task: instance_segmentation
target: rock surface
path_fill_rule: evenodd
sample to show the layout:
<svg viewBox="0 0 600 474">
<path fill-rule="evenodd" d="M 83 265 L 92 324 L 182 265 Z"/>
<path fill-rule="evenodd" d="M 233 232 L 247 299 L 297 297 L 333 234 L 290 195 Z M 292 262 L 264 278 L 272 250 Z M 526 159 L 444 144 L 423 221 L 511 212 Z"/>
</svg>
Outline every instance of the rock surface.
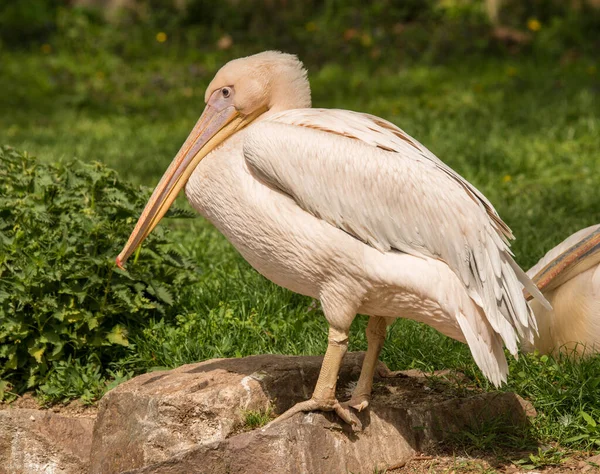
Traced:
<svg viewBox="0 0 600 474">
<path fill-rule="evenodd" d="M 38 473 L 71 474 L 88 473 L 89 455 L 92 442 L 92 434 L 94 418 L 89 416 L 65 416 L 46 410 L 14 408 L 0 410 L 0 474 L 34 474 Z"/>
<path fill-rule="evenodd" d="M 311 413 L 301 414 L 267 429 L 244 431 L 244 412 L 248 410 L 265 410 L 270 403 L 277 414 L 311 396 L 323 357 L 293 357 L 269 355 L 243 358 L 214 360 L 180 367 L 175 370 L 145 374 L 123 384 L 107 394 L 101 401 L 91 449 L 91 473 L 118 473 L 248 473 L 372 473 L 375 468 L 382 469 L 401 466 L 417 453 L 425 451 L 461 428 L 500 418 L 513 425 L 523 424 L 534 409 L 519 397 L 510 393 L 492 393 L 461 398 L 444 384 L 435 384 L 419 373 L 405 373 L 393 378 L 377 379 L 370 409 L 359 415 L 365 430 L 354 434 L 332 414 Z M 347 399 L 360 371 L 363 353 L 353 353 L 345 358 L 338 384 L 338 398 Z"/>
</svg>

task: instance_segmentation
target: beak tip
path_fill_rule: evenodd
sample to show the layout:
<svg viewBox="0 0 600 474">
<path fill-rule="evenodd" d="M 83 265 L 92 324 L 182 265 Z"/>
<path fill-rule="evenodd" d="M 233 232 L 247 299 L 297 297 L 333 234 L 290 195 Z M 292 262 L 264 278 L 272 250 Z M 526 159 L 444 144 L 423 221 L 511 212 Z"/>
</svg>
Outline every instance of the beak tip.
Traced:
<svg viewBox="0 0 600 474">
<path fill-rule="evenodd" d="M 123 262 L 120 255 L 116 258 L 115 262 L 117 267 L 120 269 L 125 271 L 125 269 L 123 265 L 124 264 L 124 260 Z"/>
</svg>

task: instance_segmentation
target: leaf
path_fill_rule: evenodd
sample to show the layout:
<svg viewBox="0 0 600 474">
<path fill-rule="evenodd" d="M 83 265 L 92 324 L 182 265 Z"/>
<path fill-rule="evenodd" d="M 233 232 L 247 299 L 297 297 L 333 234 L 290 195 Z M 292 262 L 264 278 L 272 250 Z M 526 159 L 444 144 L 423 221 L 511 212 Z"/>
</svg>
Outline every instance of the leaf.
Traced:
<svg viewBox="0 0 600 474">
<path fill-rule="evenodd" d="M 595 428 L 597 426 L 596 422 L 593 418 L 593 417 L 583 411 L 580 411 L 581 415 L 588 425 Z"/>
<path fill-rule="evenodd" d="M 0 380 L 0 401 L 4 400 L 5 398 L 6 392 L 8 392 L 11 388 L 11 387 L 10 383 L 4 380 Z"/>
<path fill-rule="evenodd" d="M 585 439 L 589 438 L 589 435 L 587 434 L 579 434 L 581 435 L 574 436 L 569 438 L 564 441 L 567 443 L 571 443 Z"/>
<path fill-rule="evenodd" d="M 18 364 L 18 358 L 16 353 L 14 353 L 9 359 L 7 363 L 4 366 L 5 370 L 13 370 L 17 368 Z"/>
<path fill-rule="evenodd" d="M 184 218 L 188 219 L 192 218 L 196 218 L 199 217 L 197 213 L 186 209 L 173 207 L 175 208 L 169 208 L 164 217 L 171 218 Z"/>
<path fill-rule="evenodd" d="M 33 374 L 31 374 L 27 380 L 27 382 L 26 386 L 29 388 L 31 388 L 37 385 L 39 377 L 37 375 Z"/>
<path fill-rule="evenodd" d="M 45 351 L 46 347 L 44 346 L 40 346 L 36 347 L 33 347 L 28 350 L 29 354 L 34 357 L 37 363 L 41 363 L 42 361 L 42 357 Z"/>
<path fill-rule="evenodd" d="M 56 344 L 53 349 L 50 357 L 53 358 L 54 358 L 62 352 L 64 345 L 65 344 L 61 342 L 57 344 Z"/>
<path fill-rule="evenodd" d="M 151 282 L 151 287 L 153 290 L 156 297 L 171 307 L 174 303 L 174 299 L 172 295 L 167 288 L 155 282 Z"/>
<path fill-rule="evenodd" d="M 6 300 L 11 296 L 10 293 L 5 291 L 6 290 L 0 289 L 0 303 L 1 303 Z"/>
<path fill-rule="evenodd" d="M 50 343 L 54 345 L 61 344 L 61 340 L 59 335 L 54 331 L 44 331 L 41 336 L 39 340 L 43 343 Z"/>
<path fill-rule="evenodd" d="M 123 328 L 119 325 L 116 325 L 111 332 L 107 334 L 107 338 L 109 342 L 113 344 L 117 344 L 125 346 L 128 346 L 129 344 L 127 337 L 127 330 Z"/>
</svg>

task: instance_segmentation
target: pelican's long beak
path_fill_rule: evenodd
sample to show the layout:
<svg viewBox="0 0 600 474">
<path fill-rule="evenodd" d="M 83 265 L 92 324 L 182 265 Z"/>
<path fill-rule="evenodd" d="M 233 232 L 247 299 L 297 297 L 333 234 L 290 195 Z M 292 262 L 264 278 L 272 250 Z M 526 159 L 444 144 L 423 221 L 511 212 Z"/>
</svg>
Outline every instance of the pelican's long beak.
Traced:
<svg viewBox="0 0 600 474">
<path fill-rule="evenodd" d="M 150 198 L 125 246 L 116 259 L 117 266 L 122 269 L 124 263 L 156 226 L 176 198 L 180 190 L 184 187 L 193 171 L 201 160 L 228 137 L 251 121 L 255 117 L 241 115 L 233 106 L 223 107 L 213 107 L 210 101 L 201 116 L 162 178 Z"/>
<path fill-rule="evenodd" d="M 599 263 L 600 263 L 600 230 L 599 228 L 564 252 L 550 262 L 532 278 L 533 281 L 543 293 L 554 289 L 571 278 Z M 529 294 L 525 294 L 528 301 L 532 298 Z"/>
</svg>

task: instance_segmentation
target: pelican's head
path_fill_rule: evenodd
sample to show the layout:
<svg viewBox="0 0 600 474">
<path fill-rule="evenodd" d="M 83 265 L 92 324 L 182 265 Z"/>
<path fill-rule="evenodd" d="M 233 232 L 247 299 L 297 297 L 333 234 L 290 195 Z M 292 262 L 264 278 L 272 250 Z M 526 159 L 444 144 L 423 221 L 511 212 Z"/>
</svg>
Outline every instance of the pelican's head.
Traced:
<svg viewBox="0 0 600 474">
<path fill-rule="evenodd" d="M 306 108 L 311 106 L 310 89 L 306 72 L 302 64 L 295 55 L 272 51 L 262 53 L 230 61 L 219 70 L 207 88 L 205 94 L 205 103 L 209 105 L 226 91 L 232 92 L 231 103 L 242 116 L 249 116 L 259 110 L 267 110 L 278 111 L 299 108 Z"/>
<path fill-rule="evenodd" d="M 229 137 L 267 113 L 297 108 L 305 108 L 311 106 L 310 89 L 305 70 L 296 56 L 273 51 L 269 51 L 231 61 L 222 67 L 208 86 L 205 95 L 205 108 L 198 121 L 155 189 L 136 225 L 128 241 L 115 261 L 120 268 L 158 223 L 175 199 L 200 161 L 215 148 Z"/>
</svg>

